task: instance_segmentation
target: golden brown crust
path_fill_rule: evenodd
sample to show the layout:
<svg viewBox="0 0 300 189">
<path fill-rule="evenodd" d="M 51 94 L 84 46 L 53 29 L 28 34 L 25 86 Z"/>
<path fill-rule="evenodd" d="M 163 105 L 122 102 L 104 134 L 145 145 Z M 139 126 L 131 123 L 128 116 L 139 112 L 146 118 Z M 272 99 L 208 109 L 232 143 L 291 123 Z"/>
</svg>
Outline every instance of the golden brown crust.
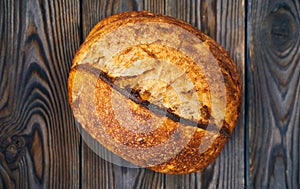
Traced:
<svg viewBox="0 0 300 189">
<path fill-rule="evenodd" d="M 205 130 L 184 125 L 168 119 L 159 120 L 162 118 L 153 114 L 151 124 L 154 128 L 158 122 L 160 126 L 156 129 L 150 128 L 151 132 L 141 133 L 135 131 L 131 124 L 124 126 L 119 124 L 120 118 L 116 118 L 115 111 L 111 101 L 107 96 L 112 96 L 113 91 L 110 85 L 83 69 L 77 68 L 70 71 L 70 81 L 78 81 L 81 85 L 75 85 L 72 82 L 68 91 L 77 91 L 84 85 L 86 97 L 77 99 L 71 103 L 73 111 L 79 122 L 83 124 L 84 128 L 103 145 L 112 151 L 120 155 L 125 159 L 140 166 L 147 167 L 156 171 L 172 174 L 182 174 L 202 170 L 217 157 L 226 141 L 226 137 L 221 134 L 216 134 Z M 122 109 L 129 105 L 131 109 L 135 109 L 134 114 L 149 114 L 149 112 L 139 105 L 135 108 L 136 105 L 134 104 L 124 96 L 116 93 L 117 103 L 122 103 L 118 107 Z M 170 136 L 174 138 L 170 144 L 160 145 L 170 139 Z M 138 121 L 144 128 L 143 122 L 148 116 L 142 116 L 142 120 Z M 159 145 L 161 152 L 156 148 L 148 150 L 151 147 Z M 89 107 L 92 101 L 95 103 L 95 109 Z M 161 155 L 166 156 L 165 161 L 159 161 L 163 158 Z M 91 85 L 93 79 L 96 86 Z M 122 148 L 118 148 L 117 145 L 122 145 Z M 158 166 L 156 162 L 161 162 Z M 146 159 L 147 154 L 150 158 Z M 75 94 L 69 93 L 70 96 Z M 128 147 L 126 150 L 124 146 Z"/>
<path fill-rule="evenodd" d="M 127 160 L 137 165 L 149 168 L 156 171 L 173 174 L 183 174 L 202 170 L 217 157 L 231 133 L 237 121 L 241 99 L 241 81 L 235 65 L 227 52 L 213 40 L 188 24 L 184 22 L 171 17 L 153 14 L 145 11 L 140 12 L 127 12 L 112 16 L 101 21 L 94 27 L 83 44 L 77 52 L 74 58 L 69 78 L 69 99 L 74 115 L 84 129 L 100 143 L 110 150 Z M 136 62 L 146 60 L 140 64 L 143 68 L 152 66 L 149 61 L 153 59 L 160 61 L 159 65 L 168 62 L 180 70 L 184 70 L 185 76 L 181 78 L 183 85 L 187 85 L 185 80 L 190 80 L 194 87 L 193 92 L 199 102 L 199 114 L 191 114 L 176 110 L 176 100 L 169 101 L 166 97 L 157 102 L 149 97 L 157 92 L 152 88 L 148 88 L 144 85 L 136 87 L 130 84 L 141 81 L 142 78 L 150 78 L 152 69 L 141 74 L 133 69 Z M 130 35 L 134 35 L 141 44 L 130 46 L 120 51 L 116 39 L 124 38 L 129 39 L 123 43 L 130 44 Z M 145 43 L 142 41 L 154 38 L 155 31 L 164 36 L 163 27 L 169 34 L 160 39 Z M 166 117 L 153 111 L 146 105 L 150 103 L 160 110 L 167 110 Z M 187 122 L 177 122 L 177 117 L 206 125 L 206 127 L 191 125 Z M 143 33 L 140 28 L 144 27 L 143 23 L 153 23 L 147 33 Z M 182 101 L 189 110 L 194 108 L 193 103 Z M 170 95 L 171 91 L 167 91 L 156 94 L 163 94 Z M 167 73 L 158 76 L 166 80 Z M 170 108 L 164 106 L 174 106 L 175 110 L 170 112 Z M 108 36 L 114 31 L 114 39 Z M 187 94 L 182 94 L 182 98 L 189 98 Z M 134 100 L 127 95 L 136 95 Z M 105 52 L 106 48 L 116 52 Z M 156 23 L 163 23 L 161 29 Z M 118 32 L 120 27 L 125 33 Z M 127 68 L 119 71 L 122 66 Z M 129 93 L 125 88 L 130 87 Z M 141 35 L 150 35 L 143 38 Z M 194 35 L 196 39 L 189 37 Z M 138 93 L 132 93 L 135 89 Z M 173 40 L 175 44 L 170 44 Z M 197 39 L 201 40 L 196 43 Z"/>
</svg>

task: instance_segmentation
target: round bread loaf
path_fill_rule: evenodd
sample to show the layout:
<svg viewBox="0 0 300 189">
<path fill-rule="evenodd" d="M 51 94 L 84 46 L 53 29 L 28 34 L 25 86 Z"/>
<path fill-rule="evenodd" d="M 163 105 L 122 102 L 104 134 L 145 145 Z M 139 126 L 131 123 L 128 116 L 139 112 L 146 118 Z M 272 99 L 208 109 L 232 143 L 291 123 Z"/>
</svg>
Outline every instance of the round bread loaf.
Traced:
<svg viewBox="0 0 300 189">
<path fill-rule="evenodd" d="M 68 83 L 69 91 L 69 101 L 75 117 L 84 129 L 104 147 L 133 164 L 160 172 L 172 174 L 183 174 L 202 170 L 217 158 L 226 141 L 230 136 L 238 119 L 241 100 L 241 82 L 236 66 L 225 50 L 213 40 L 190 25 L 174 18 L 144 11 L 140 12 L 127 12 L 111 16 L 99 22 L 92 30 L 74 57 Z"/>
</svg>

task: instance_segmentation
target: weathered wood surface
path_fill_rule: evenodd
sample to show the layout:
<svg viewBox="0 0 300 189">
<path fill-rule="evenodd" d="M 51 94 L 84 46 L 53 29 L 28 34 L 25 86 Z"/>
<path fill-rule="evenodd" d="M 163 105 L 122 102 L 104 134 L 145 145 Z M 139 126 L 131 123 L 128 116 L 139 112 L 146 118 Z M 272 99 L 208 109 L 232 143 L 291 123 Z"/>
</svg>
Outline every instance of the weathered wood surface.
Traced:
<svg viewBox="0 0 300 189">
<path fill-rule="evenodd" d="M 300 2 L 297 0 L 287 0 L 283 1 L 275 0 L 268 0 L 264 1 L 252 0 L 250 7 L 251 12 L 250 17 L 250 43 L 249 60 L 247 64 L 247 70 L 249 77 L 247 80 L 248 101 L 249 115 L 248 123 L 250 136 L 249 140 L 250 154 L 250 182 L 252 188 L 300 188 L 300 80 Z"/>
<path fill-rule="evenodd" d="M 72 57 L 80 43 L 79 29 L 80 25 L 80 4 L 66 1 L 4 1 L 0 0 L 0 41 L 1 45 L 0 74 L 0 188 L 77 188 L 81 185 L 79 181 L 80 173 L 79 165 L 80 161 L 80 136 L 74 125 L 74 120 L 67 99 L 67 79 Z"/>
<path fill-rule="evenodd" d="M 0 0 L 0 7 L 0 188 L 171 188 L 300 188 L 300 154 L 299 128 L 300 122 L 300 54 L 299 45 L 300 39 L 299 24 L 300 6 L 298 0 L 269 0 L 265 1 L 253 0 L 166 0 L 162 1 L 150 0 L 80 0 L 40 1 L 36 0 L 20 1 Z M 158 173 L 145 169 L 136 169 L 117 166 L 102 159 L 91 150 L 81 137 L 67 101 L 67 80 L 72 58 L 80 44 L 94 25 L 103 18 L 116 13 L 131 10 L 145 10 L 168 15 L 184 20 L 197 27 L 220 43 L 228 50 L 238 66 L 244 85 L 244 103 L 241 109 L 241 116 L 232 137 L 228 142 L 217 160 L 201 173 L 196 173 L 185 175 L 169 175 Z"/>
</svg>

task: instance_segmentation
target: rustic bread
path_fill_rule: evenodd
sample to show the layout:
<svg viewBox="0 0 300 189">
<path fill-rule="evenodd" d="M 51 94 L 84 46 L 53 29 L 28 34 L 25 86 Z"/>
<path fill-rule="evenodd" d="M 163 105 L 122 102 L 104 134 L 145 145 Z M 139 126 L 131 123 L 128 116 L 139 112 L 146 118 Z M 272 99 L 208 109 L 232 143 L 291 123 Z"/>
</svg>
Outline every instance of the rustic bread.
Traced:
<svg viewBox="0 0 300 189">
<path fill-rule="evenodd" d="M 100 21 L 92 30 L 74 57 L 69 78 L 69 101 L 75 117 L 84 129 L 101 144 L 114 153 L 128 161 L 140 166 L 149 168 L 156 171 L 173 174 L 184 174 L 201 170 L 216 159 L 228 138 L 231 134 L 239 116 L 239 109 L 241 102 L 241 85 L 240 78 L 234 63 L 225 50 L 213 40 L 185 22 L 170 17 L 142 11 L 143 12 L 128 12 L 115 15 Z"/>
</svg>

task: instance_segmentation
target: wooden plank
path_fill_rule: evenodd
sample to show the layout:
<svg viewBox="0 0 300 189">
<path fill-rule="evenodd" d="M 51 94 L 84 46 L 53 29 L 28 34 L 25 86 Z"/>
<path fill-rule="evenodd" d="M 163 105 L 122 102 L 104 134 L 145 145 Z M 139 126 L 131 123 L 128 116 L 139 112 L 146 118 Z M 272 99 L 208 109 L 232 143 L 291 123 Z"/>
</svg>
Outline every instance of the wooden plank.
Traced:
<svg viewBox="0 0 300 189">
<path fill-rule="evenodd" d="M 74 124 L 73 117 L 67 99 L 67 80 L 72 57 L 79 45 L 80 41 L 78 28 L 80 19 L 78 2 L 74 1 L 33 1 L 0 1 L 0 42 L 1 46 L 0 55 L 0 169 L 0 188 L 78 188 L 80 172 L 79 165 L 79 134 Z"/>
<path fill-rule="evenodd" d="M 115 14 L 121 12 L 133 10 L 142 10 L 144 5 L 143 1 L 138 3 L 133 0 L 120 0 L 116 1 L 112 0 L 101 0 L 97 1 L 85 0 L 83 1 L 82 2 L 82 23 L 83 39 L 84 39 L 95 24 L 104 18 L 113 14 Z"/>
<path fill-rule="evenodd" d="M 300 188 L 300 128 L 300 56 L 300 4 L 298 0 L 268 0 L 264 1 L 252 0 L 250 10 L 251 10 L 250 21 L 250 60 L 247 66 L 249 78 L 247 79 L 249 83 L 247 90 L 249 94 L 248 102 L 249 106 L 249 119 L 248 123 L 250 131 L 250 168 L 251 172 L 250 177 L 250 187 L 255 188 Z"/>
</svg>

